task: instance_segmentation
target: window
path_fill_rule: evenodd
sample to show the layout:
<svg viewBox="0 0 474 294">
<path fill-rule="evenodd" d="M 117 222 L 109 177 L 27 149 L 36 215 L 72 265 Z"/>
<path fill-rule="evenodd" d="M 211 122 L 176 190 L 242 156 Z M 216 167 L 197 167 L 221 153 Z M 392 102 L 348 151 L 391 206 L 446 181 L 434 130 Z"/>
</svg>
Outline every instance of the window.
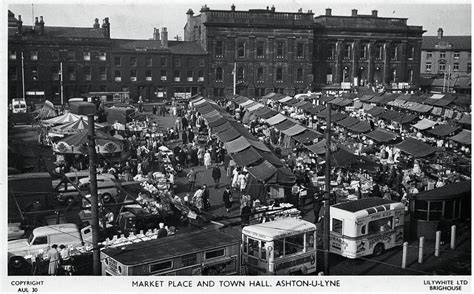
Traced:
<svg viewBox="0 0 474 294">
<path fill-rule="evenodd" d="M 74 61 L 75 59 L 75 51 L 71 50 L 68 50 L 67 53 L 66 59 L 69 61 Z"/>
<path fill-rule="evenodd" d="M 173 263 L 170 259 L 170 261 L 168 261 L 152 264 L 149 265 L 149 272 L 151 273 L 163 271 L 170 269 L 172 269 L 173 265 Z"/>
<path fill-rule="evenodd" d="M 471 63 L 467 63 L 467 71 L 466 69 L 467 73 L 471 73 Z"/>
<path fill-rule="evenodd" d="M 216 40 L 215 51 L 215 56 L 218 57 L 223 57 L 223 41 L 219 40 L 217 42 Z"/>
<path fill-rule="evenodd" d="M 17 54 L 15 50 L 9 50 L 9 55 L 8 55 L 10 60 L 16 60 L 17 58 Z"/>
<path fill-rule="evenodd" d="M 71 81 L 75 81 L 76 79 L 76 73 L 75 68 L 70 66 L 69 68 L 68 66 L 68 79 Z"/>
<path fill-rule="evenodd" d="M 362 44 L 360 48 L 360 59 L 367 59 L 367 46 L 366 44 Z"/>
<path fill-rule="evenodd" d="M 225 250 L 223 247 L 222 249 L 212 250 L 214 251 L 209 251 L 205 252 L 204 260 L 205 259 L 210 259 L 220 257 L 225 255 Z"/>
<path fill-rule="evenodd" d="M 296 54 L 297 52 L 297 58 L 304 58 L 304 43 L 297 43 Z"/>
<path fill-rule="evenodd" d="M 458 71 L 459 69 L 459 63 L 454 63 L 453 65 L 453 69 L 454 71 Z"/>
<path fill-rule="evenodd" d="M 121 57 L 114 57 L 114 65 L 117 66 L 121 66 Z"/>
<path fill-rule="evenodd" d="M 259 82 L 263 82 L 264 80 L 264 72 L 262 67 L 259 67 L 257 70 L 257 81 Z"/>
<path fill-rule="evenodd" d="M 165 57 L 161 57 L 160 60 L 160 66 L 163 67 L 167 66 L 167 58 Z"/>
<path fill-rule="evenodd" d="M 84 51 L 83 54 L 83 60 L 88 61 L 90 61 L 91 56 L 91 52 L 89 51 Z"/>
<path fill-rule="evenodd" d="M 429 221 L 437 221 L 441 220 L 443 207 L 443 202 L 441 201 L 430 201 L 429 204 Z"/>
<path fill-rule="evenodd" d="M 397 82 L 397 69 L 392 69 L 392 82 Z"/>
<path fill-rule="evenodd" d="M 166 81 L 167 79 L 167 74 L 166 70 L 161 70 L 160 77 L 161 75 L 161 81 Z"/>
<path fill-rule="evenodd" d="M 283 243 L 284 243 L 282 239 L 276 239 L 278 240 L 274 240 L 274 258 L 284 257 L 284 253 L 283 251 L 284 247 Z"/>
<path fill-rule="evenodd" d="M 386 218 L 379 219 L 369 222 L 368 225 L 368 234 L 373 234 L 381 232 L 389 231 L 389 230 L 393 229 L 393 217 L 388 217 Z"/>
<path fill-rule="evenodd" d="M 115 70 L 114 73 L 114 80 L 117 82 L 121 82 L 121 71 L 119 70 Z"/>
<path fill-rule="evenodd" d="M 56 66 L 55 66 L 51 68 L 51 79 L 54 81 L 58 81 L 59 79 L 59 68 Z"/>
<path fill-rule="evenodd" d="M 199 67 L 204 67 L 205 66 L 205 62 L 204 59 L 199 59 Z"/>
<path fill-rule="evenodd" d="M 51 57 L 52 61 L 59 61 L 59 55 L 58 51 L 51 51 Z"/>
<path fill-rule="evenodd" d="M 276 57 L 279 58 L 283 58 L 284 56 L 284 42 L 282 41 L 277 41 L 276 44 Z"/>
<path fill-rule="evenodd" d="M 248 255 L 254 256 L 255 257 L 259 257 L 259 241 L 251 238 L 248 238 Z"/>
<path fill-rule="evenodd" d="M 204 72 L 203 70 L 199 70 L 198 73 L 198 82 L 204 82 Z"/>
<path fill-rule="evenodd" d="M 106 52 L 104 51 L 99 51 L 99 60 L 102 61 L 106 61 L 107 59 Z"/>
<path fill-rule="evenodd" d="M 440 59 L 445 59 L 446 57 L 446 53 L 444 52 L 440 52 Z"/>
<path fill-rule="evenodd" d="M 328 53 L 327 51 L 328 56 L 328 59 L 331 60 L 335 59 L 336 52 L 336 48 L 335 44 L 330 44 L 328 48 Z"/>
<path fill-rule="evenodd" d="M 277 68 L 276 71 L 276 81 L 278 82 L 282 82 L 283 80 L 283 73 L 282 68 Z"/>
<path fill-rule="evenodd" d="M 361 234 L 364 235 L 366 234 L 366 225 L 362 225 L 361 228 Z"/>
<path fill-rule="evenodd" d="M 257 44 L 257 50 L 256 52 L 257 58 L 264 58 L 265 44 L 263 41 L 258 41 Z"/>
<path fill-rule="evenodd" d="M 315 245 L 316 245 L 314 236 L 314 232 L 307 232 L 306 235 L 306 241 L 305 239 L 306 244 L 305 245 L 306 251 L 316 249 Z"/>
<path fill-rule="evenodd" d="M 146 57 L 145 59 L 145 63 L 147 67 L 149 67 L 153 66 L 152 61 L 152 57 Z"/>
<path fill-rule="evenodd" d="M 303 252 L 304 246 L 304 233 L 288 237 L 285 238 L 285 255 L 289 255 Z"/>
<path fill-rule="evenodd" d="M 239 40 L 237 44 L 237 57 L 240 58 L 244 58 L 245 56 L 245 41 L 241 40 Z"/>
<path fill-rule="evenodd" d="M 426 59 L 432 59 L 432 55 L 433 56 L 431 51 L 427 51 L 429 52 L 426 52 Z"/>
<path fill-rule="evenodd" d="M 175 67 L 180 67 L 181 66 L 181 62 L 180 58 L 174 58 L 174 63 Z"/>
<path fill-rule="evenodd" d="M 217 67 L 219 68 L 216 68 L 216 81 L 218 82 L 222 82 L 223 80 L 223 69 L 221 67 Z"/>
<path fill-rule="evenodd" d="M 47 244 L 47 237 L 45 236 L 39 236 L 41 237 L 36 237 L 34 240 L 33 244 L 31 245 L 40 245 Z"/>
<path fill-rule="evenodd" d="M 174 71 L 174 81 L 176 82 L 180 82 L 180 71 Z"/>
<path fill-rule="evenodd" d="M 266 256 L 266 242 L 260 241 L 260 257 L 262 260 L 266 260 L 267 259 Z"/>
<path fill-rule="evenodd" d="M 11 66 L 10 68 L 9 66 L 9 72 L 8 70 L 10 80 L 15 81 L 13 80 L 17 80 L 17 68 L 15 66 Z"/>
<path fill-rule="evenodd" d="M 342 230 L 343 222 L 341 220 L 334 218 L 332 220 L 332 231 L 336 233 L 342 234 Z"/>
<path fill-rule="evenodd" d="M 85 80 L 89 80 L 88 81 L 92 80 L 91 69 L 91 67 L 89 66 L 85 66 L 84 68 L 84 72 Z"/>
<path fill-rule="evenodd" d="M 346 44 L 345 46 L 344 44 L 343 58 L 346 59 L 350 59 L 351 57 L 351 46 L 350 44 Z"/>
<path fill-rule="evenodd" d="M 239 67 L 237 70 L 237 81 L 243 81 L 244 79 L 244 69 L 243 67 Z"/>
<path fill-rule="evenodd" d="M 187 71 L 187 80 L 188 82 L 192 82 L 193 80 L 193 71 Z"/>
<path fill-rule="evenodd" d="M 100 67 L 99 70 L 99 76 L 100 80 L 107 80 L 107 75 L 106 68 L 104 67 Z"/>
<path fill-rule="evenodd" d="M 445 71 L 446 69 L 446 64 L 442 63 L 444 64 L 439 64 L 439 71 Z"/>
<path fill-rule="evenodd" d="M 30 56 L 31 60 L 35 60 L 34 61 L 38 60 L 38 51 L 31 51 L 30 54 L 31 54 Z"/>
<path fill-rule="evenodd" d="M 36 65 L 32 65 L 31 68 L 31 74 L 32 80 L 34 80 L 35 81 L 39 79 L 38 68 Z"/>
<path fill-rule="evenodd" d="M 409 46 L 408 53 L 408 58 L 409 60 L 413 60 L 415 55 L 415 47 L 413 46 Z"/>
<path fill-rule="evenodd" d="M 147 70 L 145 73 L 146 79 L 146 81 L 152 81 L 152 72 L 151 70 Z"/>
<path fill-rule="evenodd" d="M 394 47 L 392 49 L 392 60 L 398 60 L 398 46 L 394 45 Z"/>
<path fill-rule="evenodd" d="M 379 60 L 383 60 L 383 47 L 382 45 L 378 45 L 374 48 L 376 49 L 375 51 L 376 59 Z"/>
<path fill-rule="evenodd" d="M 184 267 L 193 265 L 197 263 L 197 254 L 190 254 L 181 257 L 181 265 Z"/>
<path fill-rule="evenodd" d="M 186 66 L 191 67 L 193 66 L 193 60 L 191 58 L 187 58 L 186 61 Z"/>
<path fill-rule="evenodd" d="M 137 71 L 135 70 L 131 70 L 130 73 L 130 80 L 133 81 L 137 81 Z"/>
<path fill-rule="evenodd" d="M 458 52 L 454 52 L 454 59 L 457 60 L 460 58 L 460 53 Z"/>
<path fill-rule="evenodd" d="M 298 68 L 296 74 L 296 81 L 299 82 L 303 82 L 303 70 L 302 68 Z"/>
<path fill-rule="evenodd" d="M 431 72 L 432 66 L 432 64 L 430 63 L 426 63 L 425 67 L 425 71 L 430 72 Z"/>
<path fill-rule="evenodd" d="M 135 57 L 130 57 L 130 66 L 137 66 L 137 58 Z"/>
</svg>

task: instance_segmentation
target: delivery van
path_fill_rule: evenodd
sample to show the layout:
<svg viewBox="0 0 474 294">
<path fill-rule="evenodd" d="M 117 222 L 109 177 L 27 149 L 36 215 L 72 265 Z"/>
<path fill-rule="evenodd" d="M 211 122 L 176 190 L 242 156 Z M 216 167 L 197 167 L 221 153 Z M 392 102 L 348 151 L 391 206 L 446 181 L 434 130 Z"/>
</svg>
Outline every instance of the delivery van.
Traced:
<svg viewBox="0 0 474 294">
<path fill-rule="evenodd" d="M 13 98 L 12 101 L 12 112 L 15 113 L 26 113 L 27 111 L 27 107 L 26 100 L 23 98 Z"/>
</svg>

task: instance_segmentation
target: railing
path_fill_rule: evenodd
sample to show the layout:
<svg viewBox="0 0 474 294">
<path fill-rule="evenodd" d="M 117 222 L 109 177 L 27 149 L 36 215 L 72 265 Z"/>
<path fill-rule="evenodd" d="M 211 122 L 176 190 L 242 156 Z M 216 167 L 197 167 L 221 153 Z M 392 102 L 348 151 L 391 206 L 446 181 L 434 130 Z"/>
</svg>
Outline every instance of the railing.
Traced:
<svg viewBox="0 0 474 294">
<path fill-rule="evenodd" d="M 313 25 L 313 13 L 291 13 L 275 12 L 264 10 L 262 11 L 210 11 L 206 12 L 206 23 L 220 23 L 243 24 L 253 25 L 258 24 L 264 24 L 273 25 L 277 24 L 282 25 Z"/>
</svg>

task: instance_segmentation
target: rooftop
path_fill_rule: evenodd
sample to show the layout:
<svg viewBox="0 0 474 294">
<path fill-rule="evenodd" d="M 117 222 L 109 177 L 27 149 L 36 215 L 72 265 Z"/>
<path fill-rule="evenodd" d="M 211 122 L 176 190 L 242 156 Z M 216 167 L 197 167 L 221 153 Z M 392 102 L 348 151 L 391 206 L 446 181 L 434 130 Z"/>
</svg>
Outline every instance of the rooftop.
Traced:
<svg viewBox="0 0 474 294">
<path fill-rule="evenodd" d="M 422 46 L 422 50 L 434 50 L 441 49 L 462 50 L 471 50 L 471 36 L 443 36 L 439 39 L 438 36 L 423 36 Z"/>
</svg>

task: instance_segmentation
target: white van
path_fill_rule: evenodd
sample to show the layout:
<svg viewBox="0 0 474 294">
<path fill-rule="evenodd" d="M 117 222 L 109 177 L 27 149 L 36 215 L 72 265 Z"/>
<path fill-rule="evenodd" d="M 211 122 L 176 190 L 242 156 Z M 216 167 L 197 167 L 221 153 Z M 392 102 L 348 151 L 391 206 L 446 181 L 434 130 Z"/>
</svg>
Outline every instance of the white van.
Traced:
<svg viewBox="0 0 474 294">
<path fill-rule="evenodd" d="M 13 98 L 12 101 L 12 112 L 15 113 L 26 113 L 27 111 L 27 107 L 26 100 L 23 98 Z"/>
<path fill-rule="evenodd" d="M 73 246 L 80 246 L 84 245 L 82 236 L 77 226 L 71 223 L 62 224 L 46 226 L 35 228 L 27 239 L 23 239 L 11 241 L 8 242 L 8 253 L 14 256 L 19 256 L 26 257 L 37 254 L 41 252 L 46 252 L 50 246 L 54 244 L 58 245 Z"/>
</svg>

